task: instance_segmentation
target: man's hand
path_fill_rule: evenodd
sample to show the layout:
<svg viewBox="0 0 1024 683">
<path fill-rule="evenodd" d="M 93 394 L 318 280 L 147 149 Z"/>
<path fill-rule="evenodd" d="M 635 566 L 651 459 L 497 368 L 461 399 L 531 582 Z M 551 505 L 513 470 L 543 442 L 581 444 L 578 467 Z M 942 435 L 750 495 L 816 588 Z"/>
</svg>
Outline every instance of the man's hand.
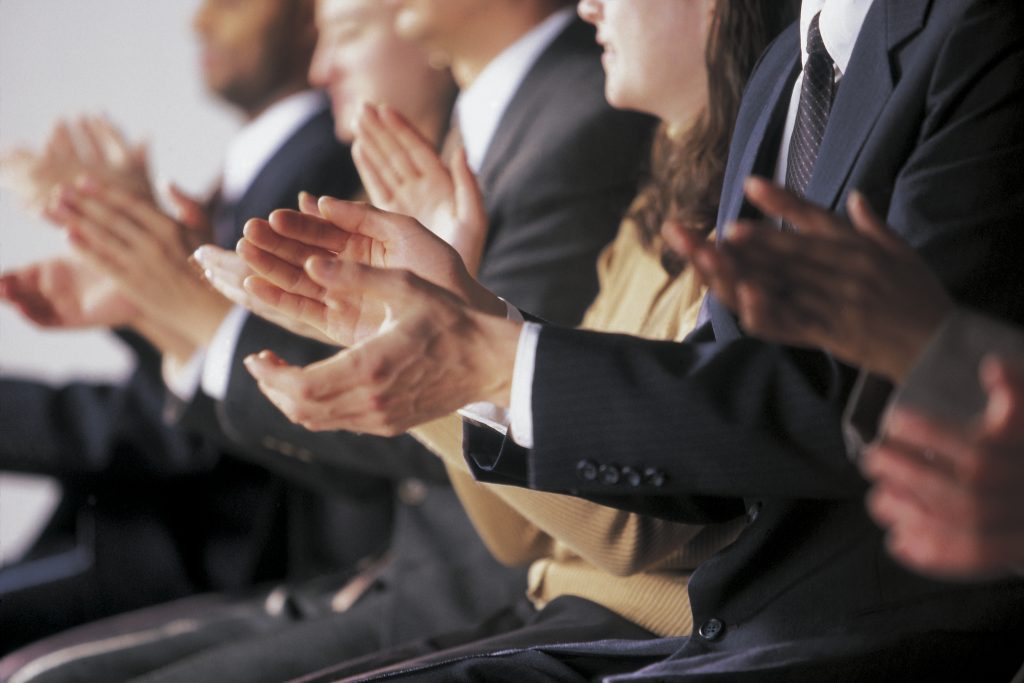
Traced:
<svg viewBox="0 0 1024 683">
<path fill-rule="evenodd" d="M 197 249 L 193 256 L 196 261 L 202 268 L 207 281 L 226 298 L 236 304 L 243 307 L 277 325 L 298 334 L 329 344 L 334 342 L 317 329 L 299 322 L 296 318 L 286 316 L 278 309 L 271 307 L 255 297 L 245 287 L 245 280 L 254 274 L 237 253 L 208 244 Z"/>
<path fill-rule="evenodd" d="M 257 275 L 244 281 L 246 288 L 257 299 L 304 324 L 315 328 L 339 345 L 348 346 L 357 342 L 367 330 L 376 330 L 384 312 L 376 301 L 358 301 L 350 296 L 349 308 L 325 306 L 325 289 L 314 281 L 303 268 L 310 257 L 336 256 L 340 259 L 378 268 L 409 270 L 426 280 L 451 292 L 473 307 L 497 315 L 504 315 L 505 305 L 471 277 L 455 251 L 412 218 L 384 212 L 364 204 L 342 201 L 325 197 L 316 202 L 305 194 L 300 201 L 303 212 L 281 210 L 273 213 L 268 221 L 252 220 L 245 226 L 245 237 L 239 242 L 238 253 Z"/>
<path fill-rule="evenodd" d="M 363 108 L 356 125 L 356 140 L 353 146 L 353 157 L 372 203 L 379 208 L 413 217 L 456 249 L 470 273 L 475 275 L 478 271 L 488 228 L 488 221 L 481 192 L 462 149 L 456 154 L 450 172 L 433 147 L 393 108 L 386 106 L 375 107 L 368 104 Z"/>
<path fill-rule="evenodd" d="M 44 214 L 61 186 L 70 185 L 87 174 L 98 179 L 105 185 L 116 187 L 131 195 L 151 200 L 153 195 L 148 168 L 147 151 L 144 144 L 131 144 L 108 119 L 100 117 L 84 117 L 74 122 L 59 121 L 55 126 L 43 150 L 39 152 L 26 148 L 19 148 L 4 156 L 0 163 L 0 184 L 12 190 L 29 209 Z"/>
<path fill-rule="evenodd" d="M 981 378 L 989 397 L 987 408 L 977 424 L 958 428 L 904 411 L 895 411 L 887 422 L 885 442 L 865 454 L 862 470 L 875 483 L 868 500 L 869 513 L 888 531 L 888 547 L 895 557 L 919 571 L 950 578 L 985 578 L 1024 570 L 1024 424 L 1024 370 L 997 359 L 989 359 L 982 365 Z"/>
<path fill-rule="evenodd" d="M 305 268 L 312 281 L 323 288 L 326 307 L 359 317 L 357 311 L 371 304 L 380 312 L 375 333 L 365 335 L 356 345 L 328 359 L 303 368 L 292 367 L 268 351 L 246 358 L 246 365 L 267 397 L 291 420 L 314 431 L 343 430 L 387 436 L 399 434 L 417 425 L 443 416 L 469 403 L 486 400 L 503 406 L 508 403 L 517 344 L 522 325 L 472 309 L 450 293 L 406 271 L 379 269 L 352 262 L 320 257 L 311 259 Z"/>
<path fill-rule="evenodd" d="M 775 226 L 743 222 L 731 226 L 718 250 L 677 229 L 665 230 L 665 237 L 675 249 L 688 257 L 720 301 L 738 314 L 743 327 L 751 334 L 779 343 L 821 348 L 854 365 L 861 366 L 897 382 L 905 376 L 953 306 L 941 283 L 919 256 L 888 229 L 857 192 L 852 194 L 847 207 L 852 222 L 815 206 L 763 180 L 752 178 L 747 182 L 747 198 L 768 216 L 780 218 L 796 228 L 795 232 L 780 230 Z"/>
<path fill-rule="evenodd" d="M 61 329 L 128 326 L 134 323 L 139 316 L 137 307 L 122 294 L 116 282 L 77 259 L 58 258 L 24 267 L 0 278 L 0 297 L 15 306 L 24 317 L 41 326 Z"/>
<path fill-rule="evenodd" d="M 231 303 L 209 287 L 189 262 L 190 251 L 184 228 L 149 201 L 88 181 L 77 185 L 76 189 L 66 188 L 54 215 L 67 230 L 73 244 L 94 265 L 119 283 L 122 292 L 145 315 L 200 347 L 209 343 L 223 318 L 231 308 Z"/>
</svg>

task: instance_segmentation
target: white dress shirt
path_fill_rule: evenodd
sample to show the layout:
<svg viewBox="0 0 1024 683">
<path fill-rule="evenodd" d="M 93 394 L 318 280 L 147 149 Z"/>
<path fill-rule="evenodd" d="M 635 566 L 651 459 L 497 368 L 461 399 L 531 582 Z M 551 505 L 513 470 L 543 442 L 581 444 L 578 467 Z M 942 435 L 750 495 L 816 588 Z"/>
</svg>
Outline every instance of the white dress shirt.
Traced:
<svg viewBox="0 0 1024 683">
<path fill-rule="evenodd" d="M 823 42 L 835 64 L 837 79 L 841 77 L 849 65 L 856 41 L 873 0 L 804 0 L 801 7 L 800 23 L 802 60 L 806 59 L 807 31 L 814 16 L 820 12 L 819 27 Z M 509 414 L 511 436 L 521 447 L 532 448 L 534 444 L 532 416 L 532 392 L 537 346 L 542 326 L 528 321 L 523 327 L 518 344 L 511 391 Z M 796 119 L 802 80 L 802 73 L 794 85 L 775 172 L 776 181 L 784 185 L 789 145 Z"/>
<path fill-rule="evenodd" d="M 292 95 L 272 105 L 242 128 L 233 138 L 226 153 L 221 190 L 222 198 L 229 203 L 240 200 L 265 166 L 278 151 L 302 126 L 330 105 L 323 92 L 310 90 Z M 239 335 L 247 317 L 247 310 L 236 306 L 223 320 L 208 348 L 199 350 L 187 363 L 177 366 L 166 360 L 164 364 L 163 375 L 166 385 L 178 398 L 186 401 L 192 398 L 200 384 L 208 395 L 217 400 L 222 400 L 226 394 L 232 359 Z"/>
</svg>

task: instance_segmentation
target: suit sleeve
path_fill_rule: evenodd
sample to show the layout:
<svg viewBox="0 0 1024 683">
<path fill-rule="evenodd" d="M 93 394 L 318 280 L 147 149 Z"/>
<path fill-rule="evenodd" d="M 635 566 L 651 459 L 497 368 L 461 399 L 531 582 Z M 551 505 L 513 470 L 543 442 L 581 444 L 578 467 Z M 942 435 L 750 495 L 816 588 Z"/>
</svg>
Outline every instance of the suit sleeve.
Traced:
<svg viewBox="0 0 1024 683">
<path fill-rule="evenodd" d="M 75 383 L 53 388 L 33 381 L 3 380 L 0 388 L 0 469 L 62 476 L 91 473 L 162 476 L 201 471 L 212 467 L 217 458 L 217 453 L 181 431 L 166 425 L 162 418 L 164 393 L 157 352 L 137 338 L 122 336 L 136 354 L 137 366 L 129 381 L 119 385 Z"/>
<path fill-rule="evenodd" d="M 700 497 L 840 499 L 861 497 L 865 485 L 845 452 L 840 420 L 853 372 L 824 354 L 785 348 L 744 337 L 733 319 L 712 301 L 712 320 L 683 343 L 648 342 L 632 338 L 548 327 L 540 335 L 533 392 L 535 448 L 527 451 L 470 427 L 466 447 L 478 477 L 608 500 L 641 508 L 670 496 L 674 501 L 664 513 L 686 519 L 701 513 Z M 1004 17 L 997 5 L 975 4 L 946 38 L 929 74 L 912 74 L 924 91 L 917 99 L 924 112 L 901 112 L 914 122 L 906 140 L 883 139 L 861 154 L 904 155 L 893 162 L 854 167 L 853 187 L 860 187 L 898 233 L 925 257 L 960 303 L 1018 323 L 1023 320 L 1024 292 L 1017 264 L 1024 242 L 1019 220 L 1024 211 L 1024 92 L 1016 84 L 1024 81 L 1020 11 Z M 631 481 L 613 474 L 627 467 L 642 474 Z"/>
</svg>

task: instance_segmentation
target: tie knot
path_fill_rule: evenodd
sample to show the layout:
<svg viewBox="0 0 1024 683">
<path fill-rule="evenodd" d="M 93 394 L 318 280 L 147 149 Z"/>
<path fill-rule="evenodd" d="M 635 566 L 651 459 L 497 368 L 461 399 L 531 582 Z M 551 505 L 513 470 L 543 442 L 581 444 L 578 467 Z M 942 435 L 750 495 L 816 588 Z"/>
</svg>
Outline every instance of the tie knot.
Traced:
<svg viewBox="0 0 1024 683">
<path fill-rule="evenodd" d="M 806 51 L 810 55 L 820 55 L 826 57 L 831 63 L 831 58 L 822 40 L 819 24 L 820 12 L 812 18 L 808 30 Z"/>
</svg>

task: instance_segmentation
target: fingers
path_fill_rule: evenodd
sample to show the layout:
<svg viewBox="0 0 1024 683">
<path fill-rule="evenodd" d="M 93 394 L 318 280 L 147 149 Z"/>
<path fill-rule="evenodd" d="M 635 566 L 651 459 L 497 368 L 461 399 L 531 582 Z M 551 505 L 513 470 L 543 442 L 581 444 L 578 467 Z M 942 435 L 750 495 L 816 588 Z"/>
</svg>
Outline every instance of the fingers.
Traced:
<svg viewBox="0 0 1024 683">
<path fill-rule="evenodd" d="M 891 250 L 907 251 L 909 247 L 893 233 L 873 209 L 865 196 L 860 192 L 856 190 L 850 193 L 847 202 L 847 211 L 854 228 L 859 233 L 871 239 L 880 245 Z"/>
<path fill-rule="evenodd" d="M 764 179 L 752 176 L 744 184 L 745 193 L 750 202 L 767 216 L 780 218 L 797 228 L 800 232 L 822 236 L 841 236 L 849 229 L 845 222 L 837 216 L 805 200 L 799 198 L 791 192 Z"/>
<path fill-rule="evenodd" d="M 328 308 L 323 302 L 284 290 L 265 278 L 258 276 L 249 276 L 243 282 L 244 290 L 263 305 L 277 312 L 280 316 L 297 321 L 302 324 L 324 332 L 328 331 Z"/>
<path fill-rule="evenodd" d="M 980 369 L 980 379 L 989 396 L 984 416 L 986 431 L 994 438 L 1002 438 L 1019 444 L 1024 452 L 1024 368 L 997 357 L 989 357 L 984 360 Z"/>
<path fill-rule="evenodd" d="M 351 236 L 344 225 L 340 227 L 326 217 L 322 218 L 307 212 L 302 213 L 289 210 L 277 210 L 272 213 L 266 222 L 279 237 L 314 248 L 331 252 L 341 252 L 348 246 Z M 323 206 L 328 199 L 321 197 L 316 211 L 323 214 Z"/>
<path fill-rule="evenodd" d="M 298 201 L 298 205 L 300 212 L 318 218 L 322 218 L 317 204 L 318 198 L 307 192 L 303 191 L 299 193 Z"/>
<path fill-rule="evenodd" d="M 103 204 L 126 217 L 132 224 L 132 230 L 127 237 L 132 238 L 138 237 L 141 230 L 160 241 L 166 248 L 180 250 L 181 240 L 178 224 L 167 216 L 150 201 L 128 193 L 116 187 L 103 185 L 89 178 L 77 185 L 81 194 L 91 199 L 96 203 Z"/>
<path fill-rule="evenodd" d="M 484 199 L 475 175 L 469 166 L 467 155 L 464 149 L 460 149 L 453 161 L 452 172 L 458 228 L 458 234 L 454 236 L 453 243 L 471 275 L 475 276 L 478 270 L 487 236 L 489 225 Z"/>
<path fill-rule="evenodd" d="M 312 246 L 304 242 L 286 237 L 272 229 L 270 222 L 257 219 L 250 219 L 243 228 L 243 234 L 246 240 L 257 247 L 296 267 L 300 267 L 310 258 L 314 256 L 333 256 L 335 252 Z M 278 223 L 285 219 L 278 218 Z"/>
<path fill-rule="evenodd" d="M 378 111 L 378 120 L 381 126 L 381 133 L 391 135 L 407 156 L 411 167 L 418 173 L 422 173 L 432 169 L 443 169 L 443 163 L 438 154 L 434 145 L 425 138 L 394 108 L 388 105 L 382 105 Z"/>
<path fill-rule="evenodd" d="M 721 303 L 731 310 L 735 311 L 739 303 L 736 291 L 738 282 L 736 266 L 732 257 L 724 250 L 716 248 L 714 244 L 701 235 L 678 224 L 667 224 L 661 231 L 670 247 L 689 261 L 701 279 Z"/>
<path fill-rule="evenodd" d="M 176 183 L 169 183 L 168 188 L 168 194 L 177 211 L 179 221 L 191 230 L 205 230 L 209 228 L 209 219 L 204 205 L 185 192 Z"/>
<path fill-rule="evenodd" d="M 383 180 L 393 189 L 405 182 L 419 176 L 420 172 L 406 148 L 394 131 L 395 117 L 385 126 L 377 107 L 365 103 L 356 122 L 356 137 L 363 143 L 364 151 L 379 171 Z"/>
<path fill-rule="evenodd" d="M 238 254 L 212 245 L 204 245 L 197 249 L 193 256 L 195 260 L 203 270 L 203 275 L 216 290 L 235 303 L 248 308 L 249 297 L 243 285 L 245 278 L 252 274 L 251 270 Z"/>
<path fill-rule="evenodd" d="M 371 203 L 379 207 L 391 209 L 394 198 L 393 186 L 386 180 L 377 166 L 374 159 L 375 155 L 371 154 L 367 149 L 366 143 L 361 140 L 357 139 L 352 147 L 353 159 L 363 184 Z"/>
<path fill-rule="evenodd" d="M 302 268 L 279 257 L 274 253 L 258 247 L 246 236 L 237 243 L 236 251 L 253 272 L 259 275 L 270 283 L 290 293 L 320 301 L 325 293 L 322 287 L 313 282 Z"/>
</svg>

